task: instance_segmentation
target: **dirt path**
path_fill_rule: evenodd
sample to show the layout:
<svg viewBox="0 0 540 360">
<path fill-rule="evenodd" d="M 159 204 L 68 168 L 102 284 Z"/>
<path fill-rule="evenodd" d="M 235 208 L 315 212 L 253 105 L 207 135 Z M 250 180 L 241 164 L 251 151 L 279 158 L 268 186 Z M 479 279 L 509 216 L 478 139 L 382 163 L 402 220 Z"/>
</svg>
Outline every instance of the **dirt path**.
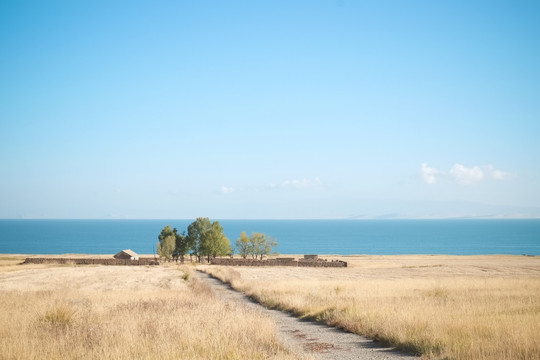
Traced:
<svg viewBox="0 0 540 360">
<path fill-rule="evenodd" d="M 324 325 L 310 321 L 302 320 L 280 311 L 268 309 L 254 302 L 243 294 L 232 289 L 227 285 L 203 272 L 195 271 L 195 276 L 211 286 L 218 296 L 222 299 L 240 306 L 246 306 L 256 308 L 265 314 L 273 318 L 276 322 L 279 338 L 282 343 L 302 358 L 309 359 L 367 359 L 371 360 L 414 359 L 419 358 L 389 348 L 383 347 L 366 338 Z"/>
</svg>

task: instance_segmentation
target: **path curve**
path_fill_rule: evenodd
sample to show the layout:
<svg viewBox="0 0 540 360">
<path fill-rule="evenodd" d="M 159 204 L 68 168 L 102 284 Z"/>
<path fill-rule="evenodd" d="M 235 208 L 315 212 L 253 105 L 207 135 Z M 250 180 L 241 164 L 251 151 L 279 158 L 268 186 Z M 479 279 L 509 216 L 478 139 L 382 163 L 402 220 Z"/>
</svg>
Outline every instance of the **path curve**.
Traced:
<svg viewBox="0 0 540 360">
<path fill-rule="evenodd" d="M 278 334 L 279 341 L 302 358 L 313 359 L 341 359 L 392 360 L 417 359 L 419 358 L 399 351 L 392 348 L 383 347 L 369 339 L 312 321 L 303 320 L 281 311 L 268 309 L 253 301 L 242 293 L 234 290 L 229 286 L 201 271 L 197 270 L 193 273 L 198 279 L 208 284 L 218 296 L 222 300 L 233 303 L 237 306 L 244 306 L 255 308 L 274 319 Z"/>
</svg>

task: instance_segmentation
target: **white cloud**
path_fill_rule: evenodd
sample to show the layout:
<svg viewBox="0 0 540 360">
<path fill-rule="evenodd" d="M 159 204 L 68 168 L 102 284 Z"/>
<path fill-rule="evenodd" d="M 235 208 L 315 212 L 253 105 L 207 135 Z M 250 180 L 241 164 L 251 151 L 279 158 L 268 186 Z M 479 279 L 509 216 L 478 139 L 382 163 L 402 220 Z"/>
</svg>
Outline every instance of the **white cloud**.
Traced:
<svg viewBox="0 0 540 360">
<path fill-rule="evenodd" d="M 511 173 L 505 172 L 498 170 L 493 170 L 491 173 L 492 178 L 498 180 L 506 180 L 511 179 L 516 176 L 515 175 Z"/>
<path fill-rule="evenodd" d="M 494 168 L 491 164 L 486 167 L 487 172 L 488 172 L 492 179 L 499 180 L 509 180 L 515 177 L 516 176 L 514 173 L 502 171 Z"/>
<path fill-rule="evenodd" d="M 467 167 L 456 162 L 448 172 L 439 171 L 437 168 L 431 167 L 426 163 L 422 163 L 421 168 L 422 179 L 428 184 L 434 184 L 438 182 L 440 178 L 446 178 L 452 180 L 458 184 L 463 185 L 472 185 L 483 181 L 487 179 L 500 180 L 508 180 L 516 177 L 516 174 L 496 169 L 491 165 L 481 166 L 476 165 L 471 167 Z"/>
<path fill-rule="evenodd" d="M 234 188 L 225 186 L 221 186 L 220 191 L 220 193 L 225 194 L 230 194 L 234 192 L 235 190 Z"/>
<path fill-rule="evenodd" d="M 299 179 L 285 180 L 279 184 L 271 183 L 267 187 L 271 189 L 282 188 L 307 189 L 309 188 L 316 189 L 320 189 L 323 185 L 322 181 L 317 177 L 313 179 L 302 178 L 304 179 Z"/>
<path fill-rule="evenodd" d="M 422 176 L 424 180 L 427 184 L 434 184 L 438 181 L 436 177 L 439 173 L 439 171 L 435 168 L 429 167 L 426 162 L 421 165 L 421 170 Z"/>
<path fill-rule="evenodd" d="M 460 164 L 455 163 L 450 170 L 450 174 L 458 184 L 467 185 L 474 184 L 484 179 L 484 173 L 481 168 L 477 166 L 473 166 L 472 168 L 468 168 Z"/>
<path fill-rule="evenodd" d="M 244 187 L 232 187 L 224 185 L 219 188 L 219 193 L 223 195 L 227 195 L 233 193 L 243 193 L 247 191 L 262 191 L 275 190 L 275 191 L 288 189 L 293 190 L 319 190 L 323 189 L 324 185 L 320 178 L 317 177 L 313 178 L 289 179 L 276 183 L 269 183 L 264 186 Z"/>
</svg>

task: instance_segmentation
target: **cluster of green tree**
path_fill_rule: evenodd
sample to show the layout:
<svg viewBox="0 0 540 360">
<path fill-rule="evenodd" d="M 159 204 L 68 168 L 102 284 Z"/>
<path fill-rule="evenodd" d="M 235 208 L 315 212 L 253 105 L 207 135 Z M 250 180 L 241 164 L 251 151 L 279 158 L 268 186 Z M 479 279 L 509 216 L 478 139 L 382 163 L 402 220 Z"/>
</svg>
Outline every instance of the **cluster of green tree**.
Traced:
<svg viewBox="0 0 540 360">
<path fill-rule="evenodd" d="M 185 255 L 189 253 L 192 256 L 196 256 L 198 261 L 203 257 L 207 257 L 209 261 L 211 257 L 228 255 L 232 254 L 233 250 L 228 239 L 223 232 L 223 228 L 218 221 L 211 222 L 209 218 L 202 218 L 197 219 L 188 226 L 187 232 L 179 233 L 176 228 L 171 229 L 169 224 L 162 230 L 158 237 L 159 241 L 157 251 L 160 256 L 168 260 L 176 260 L 180 259 L 183 263 Z"/>
<path fill-rule="evenodd" d="M 195 256 L 200 263 L 201 257 L 206 257 L 209 262 L 212 257 L 234 255 L 234 249 L 230 244 L 230 242 L 223 232 L 223 228 L 218 221 L 211 222 L 209 218 L 204 218 L 200 217 L 189 225 L 186 232 L 179 233 L 176 228 L 172 228 L 168 225 L 164 227 L 158 237 L 159 240 L 157 250 L 159 256 L 169 260 L 176 260 L 180 259 L 183 263 L 186 255 Z M 249 254 L 254 258 L 260 258 L 271 253 L 273 247 L 277 246 L 277 242 L 273 239 L 261 233 L 254 233 L 249 238 L 244 231 L 241 235 L 236 242 L 238 253 L 245 259 Z"/>
<path fill-rule="evenodd" d="M 260 258 L 261 260 L 265 255 L 269 255 L 272 251 L 273 247 L 277 246 L 277 242 L 272 238 L 268 236 L 263 233 L 254 232 L 251 237 L 247 236 L 245 230 L 241 234 L 240 238 L 238 238 L 236 242 L 236 246 L 238 253 L 241 257 L 245 259 L 250 255 L 254 259 Z"/>
</svg>

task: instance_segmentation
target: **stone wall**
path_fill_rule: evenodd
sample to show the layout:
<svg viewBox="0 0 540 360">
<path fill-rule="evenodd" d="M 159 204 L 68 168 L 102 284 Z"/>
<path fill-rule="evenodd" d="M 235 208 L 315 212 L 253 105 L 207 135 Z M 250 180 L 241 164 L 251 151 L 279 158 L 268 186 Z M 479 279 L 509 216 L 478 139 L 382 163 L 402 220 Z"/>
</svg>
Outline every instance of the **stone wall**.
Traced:
<svg viewBox="0 0 540 360">
<path fill-rule="evenodd" d="M 96 259 L 88 258 L 26 258 L 24 263 L 29 264 L 62 264 L 85 265 L 130 265 L 134 266 L 141 265 L 159 265 L 159 261 L 153 259 L 145 258 L 137 260 L 117 259 Z"/>
<path fill-rule="evenodd" d="M 347 262 L 338 260 L 334 261 L 318 260 L 312 260 L 278 259 L 261 260 L 247 259 L 215 258 L 211 260 L 211 265 L 238 266 L 281 266 L 304 267 L 347 267 Z"/>
</svg>

